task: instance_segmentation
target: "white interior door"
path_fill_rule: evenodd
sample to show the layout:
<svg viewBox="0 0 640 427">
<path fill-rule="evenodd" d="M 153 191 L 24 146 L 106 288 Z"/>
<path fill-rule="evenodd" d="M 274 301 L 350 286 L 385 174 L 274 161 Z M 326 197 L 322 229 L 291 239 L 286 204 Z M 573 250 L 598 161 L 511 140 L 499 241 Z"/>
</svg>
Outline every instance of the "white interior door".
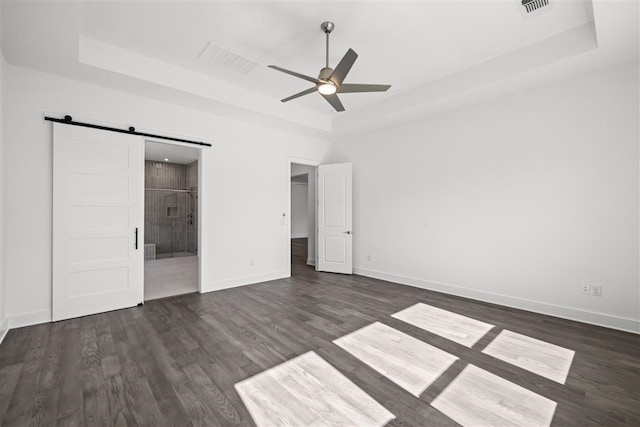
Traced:
<svg viewBox="0 0 640 427">
<path fill-rule="evenodd" d="M 53 163 L 53 321 L 135 306 L 143 301 L 144 147 L 142 137 L 54 123 Z"/>
<path fill-rule="evenodd" d="M 341 163 L 342 164 L 319 165 L 318 170 L 318 252 L 316 270 L 321 271 L 349 274 L 353 272 L 352 263 L 352 163 Z"/>
</svg>

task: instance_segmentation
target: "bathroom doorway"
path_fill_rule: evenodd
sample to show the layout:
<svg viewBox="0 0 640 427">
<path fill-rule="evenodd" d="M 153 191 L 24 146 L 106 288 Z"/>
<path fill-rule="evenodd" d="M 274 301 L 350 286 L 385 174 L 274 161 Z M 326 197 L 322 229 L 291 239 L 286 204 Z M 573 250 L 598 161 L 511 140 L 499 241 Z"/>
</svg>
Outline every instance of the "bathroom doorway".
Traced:
<svg viewBox="0 0 640 427">
<path fill-rule="evenodd" d="M 150 300 L 198 291 L 199 273 L 199 224 L 198 209 L 199 169 L 199 149 L 179 145 L 147 141 L 145 145 L 144 266 L 144 300 Z"/>
<path fill-rule="evenodd" d="M 290 271 L 291 276 L 301 276 L 315 269 L 316 227 L 316 166 L 303 163 L 299 160 L 291 160 L 290 164 L 289 223 Z"/>
</svg>

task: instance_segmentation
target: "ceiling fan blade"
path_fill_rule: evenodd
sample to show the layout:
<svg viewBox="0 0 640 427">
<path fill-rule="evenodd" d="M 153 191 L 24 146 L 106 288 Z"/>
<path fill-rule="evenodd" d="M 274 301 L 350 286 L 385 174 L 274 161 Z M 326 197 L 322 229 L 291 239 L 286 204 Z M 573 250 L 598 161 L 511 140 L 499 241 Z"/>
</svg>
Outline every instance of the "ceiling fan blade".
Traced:
<svg viewBox="0 0 640 427">
<path fill-rule="evenodd" d="M 325 95 L 321 94 L 332 106 L 337 112 L 345 111 L 344 107 L 339 99 L 336 94 L 329 95 Z"/>
<path fill-rule="evenodd" d="M 342 82 L 350 70 L 358 56 L 356 52 L 351 49 L 349 49 L 339 63 L 335 68 L 329 78 L 331 80 L 339 86 Z"/>
<path fill-rule="evenodd" d="M 392 85 L 367 84 L 342 84 L 337 88 L 337 93 L 347 93 L 370 92 L 384 92 L 388 90 Z"/>
<path fill-rule="evenodd" d="M 269 65 L 268 67 L 282 72 L 317 84 L 323 83 L 321 81 L 316 78 L 308 76 L 292 71 L 273 65 Z"/>
<path fill-rule="evenodd" d="M 318 91 L 316 87 L 312 87 L 312 88 L 302 91 L 286 98 L 281 100 L 281 102 L 286 102 L 299 97 Z"/>
</svg>

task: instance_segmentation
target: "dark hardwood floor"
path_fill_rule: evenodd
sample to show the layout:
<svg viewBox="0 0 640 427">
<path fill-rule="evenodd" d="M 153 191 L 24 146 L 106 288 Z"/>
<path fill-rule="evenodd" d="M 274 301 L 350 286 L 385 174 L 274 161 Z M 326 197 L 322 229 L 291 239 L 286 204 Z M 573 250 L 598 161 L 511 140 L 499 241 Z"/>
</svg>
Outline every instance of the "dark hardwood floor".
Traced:
<svg viewBox="0 0 640 427">
<path fill-rule="evenodd" d="M 235 390 L 234 384 L 312 349 L 395 415 L 392 426 L 448 426 L 457 424 L 428 404 L 470 363 L 557 402 L 553 426 L 640 426 L 640 339 L 637 335 L 497 306 L 364 277 L 317 273 L 306 264 L 306 242 L 294 241 L 292 278 L 204 294 L 192 294 L 151 301 L 144 306 L 59 322 L 11 330 L 0 347 L 0 419 L 3 425 L 18 426 L 89 425 L 254 425 L 251 418 Z M 461 358 L 417 399 L 331 342 L 377 320 Z M 479 352 L 504 328 L 576 351 L 566 384 L 559 384 Z M 420 301 L 490 323 L 497 326 L 470 349 L 389 316 Z"/>
</svg>

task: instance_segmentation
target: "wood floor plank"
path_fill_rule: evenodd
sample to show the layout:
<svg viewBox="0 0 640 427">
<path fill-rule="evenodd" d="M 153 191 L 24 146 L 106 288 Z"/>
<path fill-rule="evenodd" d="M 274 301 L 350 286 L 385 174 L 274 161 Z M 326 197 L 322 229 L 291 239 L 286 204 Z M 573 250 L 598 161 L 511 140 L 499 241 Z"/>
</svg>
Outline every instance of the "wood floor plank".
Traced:
<svg viewBox="0 0 640 427">
<path fill-rule="evenodd" d="M 199 365 L 207 374 L 216 383 L 220 390 L 232 404 L 237 412 L 241 420 L 240 424 L 244 426 L 252 426 L 254 423 L 246 407 L 242 402 L 234 386 L 238 378 L 244 378 L 248 376 L 246 372 L 240 367 L 225 360 L 220 360 L 215 363 L 208 363 L 211 361 L 205 356 Z"/>
<path fill-rule="evenodd" d="M 101 357 L 101 367 L 103 378 L 107 378 L 112 376 L 122 374 L 122 368 L 120 364 L 120 358 L 116 355 L 105 355 Z"/>
<path fill-rule="evenodd" d="M 189 427 L 194 425 L 188 416 L 173 389 L 164 392 L 163 397 L 158 400 L 158 406 L 160 409 L 165 420 L 164 425 L 171 426 L 180 426 Z"/>
<path fill-rule="evenodd" d="M 132 414 L 139 426 L 158 426 L 167 424 L 165 419 L 152 392 L 148 382 L 146 378 L 142 378 L 135 381 L 125 383 L 127 401 L 130 402 L 130 407 L 133 408 Z"/>
<path fill-rule="evenodd" d="M 402 320 L 413 325 L 427 330 L 466 346 L 471 347 L 495 326 L 493 325 L 446 310 L 423 303 L 419 303 L 392 315 L 392 317 Z"/>
<path fill-rule="evenodd" d="M 109 425 L 110 423 L 109 405 L 105 404 L 108 400 L 107 388 L 106 383 L 100 383 L 93 387 L 83 390 L 83 426 L 93 426 L 97 427 Z"/>
<path fill-rule="evenodd" d="M 575 351 L 507 330 L 503 330 L 482 352 L 560 383 L 564 384 L 572 363 Z"/>
<path fill-rule="evenodd" d="M 432 403 L 434 407 L 465 427 L 524 426 L 536 426 L 541 427 L 550 426 L 555 412 L 556 402 L 539 395 L 470 364 L 451 383 Z"/>
<path fill-rule="evenodd" d="M 184 374 L 168 350 L 163 344 L 161 339 L 153 330 L 146 319 L 143 319 L 130 326 L 129 330 L 138 341 L 145 341 L 149 350 L 148 357 L 152 357 L 172 384 L 178 384 L 183 382 L 187 379 Z"/>
<path fill-rule="evenodd" d="M 6 413 L 7 408 L 9 404 L 19 377 L 23 367 L 23 363 L 15 363 L 17 364 L 7 365 L 1 368 L 0 369 L 0 414 Z"/>
<path fill-rule="evenodd" d="M 347 377 L 342 374 L 315 353 L 311 352 L 292 360 L 290 365 L 299 375 L 306 380 L 306 385 L 310 384 L 309 377 L 313 377 L 315 383 L 324 385 L 324 388 L 320 391 L 320 395 L 326 398 L 331 405 L 333 412 L 342 413 L 347 425 L 384 425 L 395 416 L 371 397 L 349 381 Z M 315 399 L 314 392 L 307 394 L 308 401 Z M 290 388 L 291 391 L 298 391 L 299 388 Z M 324 420 L 320 416 L 320 426 Z M 295 382 L 300 388 L 300 381 Z M 308 355 L 313 357 L 304 357 Z"/>
<path fill-rule="evenodd" d="M 109 415 L 108 406 L 103 404 L 107 399 L 107 391 L 102 369 L 100 353 L 97 340 L 95 327 L 81 329 L 80 335 L 81 357 L 81 380 L 83 400 L 83 424 L 87 426 L 98 426 L 107 425 L 109 420 Z"/>
<path fill-rule="evenodd" d="M 391 413 L 351 382 L 337 370 L 312 351 L 236 384 L 236 388 L 247 406 L 258 426 L 288 425 L 301 426 L 320 426 L 324 425 L 343 426 L 363 425 L 382 426 L 395 417 Z"/>
<path fill-rule="evenodd" d="M 510 384 L 504 390 L 520 387 L 558 404 L 550 426 L 637 427 L 640 423 L 640 336 L 364 277 L 320 273 L 306 265 L 306 241 L 294 241 L 292 277 L 204 294 L 191 294 L 151 301 L 140 307 L 11 330 L 0 346 L 0 424 L 9 426 L 98 425 L 234 425 L 251 426 L 256 423 L 233 386 L 311 351 L 396 417 L 389 426 L 456 426 L 460 424 L 430 404 L 438 400 L 470 364 Z M 416 397 L 362 361 L 332 342 L 378 321 L 459 359 Z M 482 352 L 505 330 L 536 340 L 575 351 L 564 384 L 527 368 Z M 424 304 L 488 324 L 495 327 L 482 337 L 461 343 L 391 316 L 417 304 Z M 327 406 L 297 397 L 300 404 L 313 407 L 326 420 L 333 420 Z M 290 377 L 283 377 L 282 389 L 296 388 Z M 411 352 L 406 352 L 402 363 L 412 365 Z M 335 404 L 349 405 L 334 393 Z"/>
<path fill-rule="evenodd" d="M 110 418 L 110 424 L 114 426 L 136 426 L 138 425 L 133 415 L 136 409 L 131 407 L 127 399 L 124 382 L 121 376 L 117 375 L 105 379 L 107 386 L 108 403 Z"/>
<path fill-rule="evenodd" d="M 181 403 L 190 423 L 195 426 L 224 425 L 221 418 L 214 410 L 212 405 L 204 400 L 198 391 L 194 391 L 193 386 L 189 383 L 182 383 L 173 387 L 175 394 Z"/>
<path fill-rule="evenodd" d="M 242 420 L 234 406 L 212 381 L 202 368 L 198 365 L 194 364 L 183 369 L 192 384 L 197 388 L 199 392 L 210 405 L 214 406 L 216 411 L 222 419 L 225 425 L 239 425 Z"/>
<path fill-rule="evenodd" d="M 83 401 L 82 392 L 83 388 L 82 379 L 82 358 L 81 329 L 77 327 L 68 327 L 65 342 L 61 350 L 62 354 L 60 367 L 61 369 L 59 380 L 60 381 L 57 407 L 58 411 L 58 421 L 66 425 L 75 421 L 79 414 L 82 419 L 83 405 Z"/>
<path fill-rule="evenodd" d="M 29 346 L 22 355 L 21 359 L 23 363 L 20 372 L 17 383 L 14 388 L 4 415 L 2 425 L 25 425 L 31 422 L 34 409 L 37 405 L 39 395 L 32 390 L 37 390 L 43 370 L 42 369 L 45 364 L 46 347 L 49 336 L 49 328 L 38 327 L 38 332 L 31 333 L 27 342 Z"/>
<path fill-rule="evenodd" d="M 417 397 L 433 382 L 453 364 L 458 358 L 426 343 L 379 322 L 375 322 L 333 342 L 376 370 L 389 379 Z"/>
<path fill-rule="evenodd" d="M 37 393 L 34 400 L 31 424 L 35 426 L 46 426 L 55 424 L 57 417 L 57 407 L 59 391 L 60 377 L 62 374 L 60 367 L 62 363 L 62 347 L 64 343 L 65 329 L 66 325 L 63 323 L 59 323 L 51 325 L 51 333 L 49 341 L 47 345 L 44 362 L 38 381 Z"/>
</svg>

